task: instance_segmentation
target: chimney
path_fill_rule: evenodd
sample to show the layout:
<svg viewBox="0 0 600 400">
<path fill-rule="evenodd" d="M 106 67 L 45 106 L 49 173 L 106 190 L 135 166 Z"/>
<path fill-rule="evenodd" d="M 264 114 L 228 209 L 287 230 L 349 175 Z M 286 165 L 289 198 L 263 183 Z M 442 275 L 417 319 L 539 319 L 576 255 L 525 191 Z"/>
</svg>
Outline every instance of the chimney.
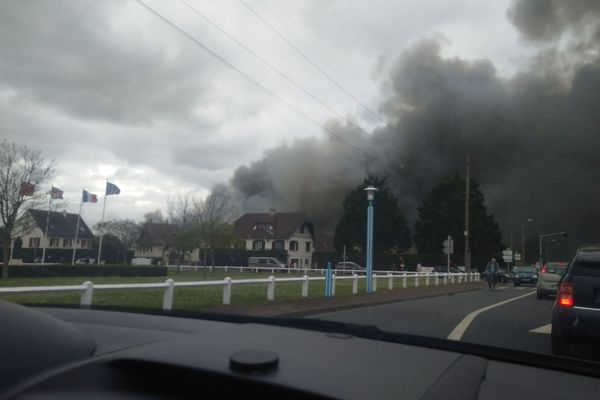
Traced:
<svg viewBox="0 0 600 400">
<path fill-rule="evenodd" d="M 269 211 L 269 213 L 271 216 L 275 216 L 276 212 L 276 209 L 275 208 L 271 208 Z"/>
</svg>

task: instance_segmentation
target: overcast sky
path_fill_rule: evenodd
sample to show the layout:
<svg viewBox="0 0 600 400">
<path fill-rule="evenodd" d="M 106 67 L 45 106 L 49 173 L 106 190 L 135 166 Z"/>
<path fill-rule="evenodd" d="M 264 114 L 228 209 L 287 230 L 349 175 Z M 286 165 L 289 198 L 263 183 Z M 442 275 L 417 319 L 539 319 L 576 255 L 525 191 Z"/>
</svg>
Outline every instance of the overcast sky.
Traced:
<svg viewBox="0 0 600 400">
<path fill-rule="evenodd" d="M 1 1 L 0 5 L 0 137 L 37 149 L 57 161 L 57 173 L 52 183 L 65 191 L 69 211 L 78 211 L 81 188 L 102 195 L 106 178 L 120 186 L 122 195 L 110 197 L 105 218 L 141 218 L 145 212 L 164 207 L 168 195 L 187 188 L 205 196 L 214 184 L 228 181 L 236 167 L 260 158 L 265 150 L 290 143 L 299 138 L 324 135 L 318 126 L 305 120 L 279 100 L 261 90 L 135 1 Z M 445 55 L 473 59 L 491 59 L 500 76 L 508 77 L 528 61 L 529 49 L 506 18 L 509 1 L 454 0 L 354 1 L 244 0 L 202 1 L 186 0 L 191 6 L 336 111 L 370 129 L 381 122 L 353 100 L 345 91 L 376 112 L 386 93 L 385 86 L 390 66 L 402 51 L 420 38 L 441 35 L 447 39 Z M 180 1 L 144 0 L 149 6 L 256 81 L 320 123 L 336 116 L 278 75 Z M 251 8 L 345 89 L 341 90 L 257 17 Z M 84 217 L 91 226 L 100 219 L 102 204 L 84 205 Z"/>
</svg>

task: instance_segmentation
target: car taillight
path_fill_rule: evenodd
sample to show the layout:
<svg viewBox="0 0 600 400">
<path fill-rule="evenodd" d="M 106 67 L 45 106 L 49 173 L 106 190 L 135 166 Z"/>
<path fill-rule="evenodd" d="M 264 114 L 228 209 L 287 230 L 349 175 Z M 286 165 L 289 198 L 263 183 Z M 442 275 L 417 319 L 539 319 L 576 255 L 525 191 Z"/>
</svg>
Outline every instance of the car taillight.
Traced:
<svg viewBox="0 0 600 400">
<path fill-rule="evenodd" d="M 560 286 L 558 294 L 558 301 L 561 306 L 569 307 L 573 306 L 573 286 L 571 282 L 563 282 Z"/>
<path fill-rule="evenodd" d="M 543 266 L 540 270 L 541 273 L 546 273 L 547 271 L 547 266 Z"/>
</svg>

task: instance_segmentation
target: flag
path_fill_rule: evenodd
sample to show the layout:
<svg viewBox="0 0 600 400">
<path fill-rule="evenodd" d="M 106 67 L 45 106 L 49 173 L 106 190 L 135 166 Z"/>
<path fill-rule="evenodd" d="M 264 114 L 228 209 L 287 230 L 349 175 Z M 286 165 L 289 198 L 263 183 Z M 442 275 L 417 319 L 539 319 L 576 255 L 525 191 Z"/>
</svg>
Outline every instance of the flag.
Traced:
<svg viewBox="0 0 600 400">
<path fill-rule="evenodd" d="M 95 194 L 93 194 L 85 190 L 83 190 L 82 198 L 82 202 L 89 202 L 96 203 L 97 201 L 97 195 Z"/>
<path fill-rule="evenodd" d="M 120 194 L 120 190 L 116 185 L 111 183 L 107 181 L 106 186 L 106 195 L 116 195 Z"/>
<path fill-rule="evenodd" d="M 52 187 L 50 193 L 50 198 L 53 199 L 63 199 L 63 191 L 53 186 Z"/>
<path fill-rule="evenodd" d="M 28 182 L 21 182 L 19 194 L 21 196 L 33 196 L 34 194 L 35 189 L 35 185 Z"/>
</svg>

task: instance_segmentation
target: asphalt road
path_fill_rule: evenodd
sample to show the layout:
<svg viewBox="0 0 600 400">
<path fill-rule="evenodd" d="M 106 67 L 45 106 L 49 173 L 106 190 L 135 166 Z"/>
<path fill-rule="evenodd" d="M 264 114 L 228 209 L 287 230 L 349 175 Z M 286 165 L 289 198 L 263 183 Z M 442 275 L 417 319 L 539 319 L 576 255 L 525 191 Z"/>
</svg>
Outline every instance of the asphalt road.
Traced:
<svg viewBox="0 0 600 400">
<path fill-rule="evenodd" d="M 497 346 L 547 354 L 551 354 L 550 341 L 550 324 L 552 300 L 538 300 L 535 295 L 535 287 L 525 286 L 515 287 L 510 284 L 499 286 L 495 292 L 484 289 L 457 294 L 351 310 L 313 315 L 312 317 L 344 322 L 374 325 L 383 330 L 454 339 L 463 341 Z"/>
</svg>

